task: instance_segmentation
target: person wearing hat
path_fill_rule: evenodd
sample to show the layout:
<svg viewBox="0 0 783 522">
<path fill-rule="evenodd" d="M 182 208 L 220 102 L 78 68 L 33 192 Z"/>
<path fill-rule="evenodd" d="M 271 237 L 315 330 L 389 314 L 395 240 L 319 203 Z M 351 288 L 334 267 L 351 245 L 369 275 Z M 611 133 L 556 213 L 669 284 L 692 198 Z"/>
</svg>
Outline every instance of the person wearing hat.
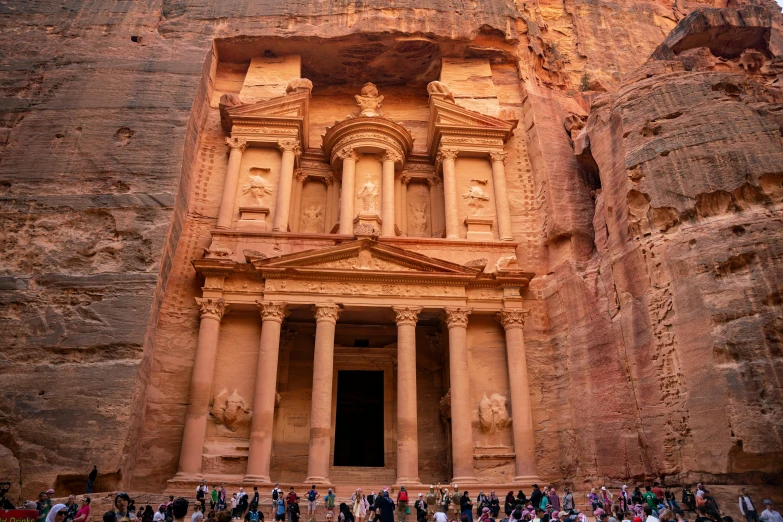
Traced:
<svg viewBox="0 0 783 522">
<path fill-rule="evenodd" d="M 783 518 L 780 513 L 774 510 L 774 502 L 770 499 L 765 499 L 763 502 L 765 506 L 765 510 L 761 514 L 760 518 L 762 522 L 783 522 Z"/>
<path fill-rule="evenodd" d="M 160 504 L 157 511 L 154 515 L 153 518 L 153 522 L 164 522 L 166 517 L 166 504 Z"/>
</svg>

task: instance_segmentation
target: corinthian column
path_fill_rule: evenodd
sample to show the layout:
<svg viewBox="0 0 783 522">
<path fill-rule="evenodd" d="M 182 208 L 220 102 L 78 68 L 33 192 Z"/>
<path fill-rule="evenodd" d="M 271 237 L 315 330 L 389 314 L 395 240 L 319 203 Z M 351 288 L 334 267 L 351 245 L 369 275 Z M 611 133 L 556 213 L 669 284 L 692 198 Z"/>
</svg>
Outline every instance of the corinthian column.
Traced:
<svg viewBox="0 0 783 522">
<path fill-rule="evenodd" d="M 257 302 L 262 320 L 262 328 L 257 366 L 252 421 L 250 433 L 249 450 L 245 481 L 264 483 L 270 483 L 269 471 L 270 469 L 272 442 L 274 409 L 277 380 L 280 335 L 282 322 L 287 314 L 285 303 Z"/>
<path fill-rule="evenodd" d="M 224 182 L 222 197 L 216 227 L 225 229 L 230 228 L 232 220 L 240 170 L 242 154 L 247 146 L 247 140 L 240 138 L 226 138 L 226 143 L 229 147 L 230 151 L 226 175 Z"/>
<path fill-rule="evenodd" d="M 336 304 L 320 304 L 315 306 L 316 327 L 311 415 L 310 440 L 309 446 L 307 483 L 325 484 L 329 483 L 328 474 L 330 450 L 334 346 L 334 336 L 340 309 Z"/>
<path fill-rule="evenodd" d="M 347 148 L 340 151 L 338 155 L 343 161 L 340 207 L 340 220 L 339 233 L 345 235 L 353 235 L 354 204 L 355 194 L 355 166 L 358 158 L 356 153 L 351 148 Z"/>
<path fill-rule="evenodd" d="M 224 299 L 215 299 L 195 298 L 200 308 L 200 326 L 191 381 L 177 476 L 180 480 L 200 478 L 203 448 L 206 431 L 214 372 L 214 364 L 218 347 L 220 323 L 226 309 Z"/>
<path fill-rule="evenodd" d="M 298 140 L 279 140 L 278 146 L 282 152 L 282 158 L 278 183 L 278 190 L 272 230 L 276 232 L 286 232 L 288 229 L 292 187 L 293 183 L 293 175 L 296 156 L 300 153 L 300 145 Z"/>
<path fill-rule="evenodd" d="M 400 208 L 400 228 L 403 236 L 408 236 L 408 224 L 407 220 L 408 216 L 408 197 L 407 199 L 408 186 L 412 177 L 404 175 L 400 177 L 401 186 L 399 202 Z"/>
<path fill-rule="evenodd" d="M 535 449 L 531 407 L 529 393 L 529 386 L 523 332 L 525 317 L 529 314 L 529 310 L 505 308 L 498 314 L 500 322 L 505 329 L 508 367 L 510 384 L 513 434 L 515 450 L 515 482 L 538 482 L 535 458 Z"/>
<path fill-rule="evenodd" d="M 395 233 L 394 227 L 395 223 L 395 181 L 394 170 L 395 162 L 400 161 L 400 156 L 391 151 L 387 151 L 381 156 L 382 162 L 382 221 L 381 236 L 394 237 Z"/>
<path fill-rule="evenodd" d="M 303 192 L 303 186 L 305 181 L 308 177 L 308 175 L 302 172 L 298 172 L 294 177 L 294 185 L 291 206 L 291 214 L 293 217 L 290 221 L 290 228 L 292 232 L 300 232 L 301 201 Z"/>
<path fill-rule="evenodd" d="M 457 204 L 456 171 L 455 166 L 455 161 L 458 154 L 457 150 L 440 146 L 439 155 L 443 170 L 444 199 L 445 213 L 446 237 L 456 239 L 460 238 Z"/>
<path fill-rule="evenodd" d="M 508 196 L 504 166 L 507 153 L 503 151 L 495 151 L 490 153 L 492 168 L 493 179 L 499 235 L 500 240 L 505 241 L 509 241 L 513 240 L 513 235 L 511 227 L 511 220 L 508 200 Z"/>
<path fill-rule="evenodd" d="M 473 308 L 445 307 L 445 319 L 449 333 L 449 365 L 451 392 L 452 436 L 453 482 L 475 481 L 473 461 L 473 449 L 467 350 L 467 333 L 468 317 Z"/>
<path fill-rule="evenodd" d="M 397 428 L 397 484 L 419 484 L 418 468 L 417 401 L 416 372 L 416 323 L 422 307 L 400 306 L 393 306 L 396 316 L 396 322 L 398 329 L 398 354 L 397 413 L 398 417 Z"/>
</svg>

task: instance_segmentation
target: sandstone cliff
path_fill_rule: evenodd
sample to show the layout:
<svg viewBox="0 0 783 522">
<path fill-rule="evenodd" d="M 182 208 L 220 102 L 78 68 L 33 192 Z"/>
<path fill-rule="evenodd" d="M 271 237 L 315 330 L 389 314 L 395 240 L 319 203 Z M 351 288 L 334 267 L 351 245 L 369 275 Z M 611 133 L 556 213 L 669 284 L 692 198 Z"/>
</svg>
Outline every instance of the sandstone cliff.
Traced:
<svg viewBox="0 0 783 522">
<path fill-rule="evenodd" d="M 138 448 L 143 420 L 155 423 L 184 416 L 183 404 L 162 408 L 156 402 L 190 367 L 153 350 L 154 342 L 192 344 L 180 332 L 196 329 L 191 294 L 198 285 L 187 256 L 202 246 L 216 213 L 190 193 L 198 134 L 207 120 L 209 79 L 215 38 L 237 46 L 254 36 L 313 45 L 354 39 L 353 53 L 362 57 L 374 51 L 363 39 L 412 35 L 477 56 L 503 56 L 524 87 L 504 102 L 519 113 L 529 134 L 516 136 L 529 152 L 536 201 L 511 208 L 526 240 L 522 259 L 540 276 L 531 285 L 537 308 L 527 335 L 541 476 L 551 479 L 592 480 L 691 472 L 707 479 L 736 482 L 781 474 L 781 249 L 779 209 L 781 197 L 780 91 L 775 83 L 781 50 L 779 8 L 770 0 L 728 3 L 755 5 L 739 14 L 711 10 L 686 19 L 695 8 L 726 7 L 727 2 L 601 1 L 267 1 L 147 0 L 140 2 L 10 2 L 0 7 L 0 45 L 4 56 L 0 87 L 0 217 L 2 224 L 0 327 L 3 353 L 0 411 L 0 477 L 13 477 L 14 493 L 30 497 L 49 486 L 68 489 L 96 463 L 102 471 L 99 490 L 124 485 L 157 490 L 175 470 L 179 431 L 160 430 L 160 448 Z M 164 295 L 171 284 L 182 291 L 165 311 L 167 331 L 157 332 Z M 165 380 L 149 383 L 151 368 L 164 363 L 172 370 Z M 711 35 L 728 35 L 726 47 L 712 48 Z M 573 131 L 574 141 L 562 125 L 570 113 Z M 131 481 L 140 454 L 148 461 Z M 378 70 L 395 66 L 380 60 Z"/>
</svg>

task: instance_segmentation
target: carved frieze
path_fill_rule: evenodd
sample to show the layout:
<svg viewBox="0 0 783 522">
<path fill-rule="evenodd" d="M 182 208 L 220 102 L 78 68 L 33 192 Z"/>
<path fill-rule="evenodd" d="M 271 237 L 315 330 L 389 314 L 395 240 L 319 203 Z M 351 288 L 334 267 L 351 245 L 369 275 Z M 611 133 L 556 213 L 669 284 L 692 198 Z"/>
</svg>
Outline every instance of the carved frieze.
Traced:
<svg viewBox="0 0 783 522">
<path fill-rule="evenodd" d="M 298 293 L 336 295 L 348 295 L 355 296 L 359 295 L 401 297 L 464 297 L 464 288 L 444 285 L 433 285 L 382 283 L 365 283 L 274 279 L 266 279 L 265 292 L 270 293 Z"/>
<path fill-rule="evenodd" d="M 246 135 L 250 134 L 255 135 L 293 136 L 298 136 L 298 129 L 295 127 L 279 127 L 257 126 L 249 127 L 251 126 L 238 126 L 234 125 L 231 132 L 235 134 Z"/>
<path fill-rule="evenodd" d="M 229 258 L 233 254 L 232 250 L 226 247 L 211 246 L 203 249 L 204 253 L 204 258 L 209 259 Z"/>
<path fill-rule="evenodd" d="M 416 271 L 413 269 L 387 260 L 372 256 L 371 252 L 367 250 L 359 251 L 358 256 L 312 265 L 309 268 L 324 268 L 339 269 L 362 270 L 411 271 Z"/>
</svg>

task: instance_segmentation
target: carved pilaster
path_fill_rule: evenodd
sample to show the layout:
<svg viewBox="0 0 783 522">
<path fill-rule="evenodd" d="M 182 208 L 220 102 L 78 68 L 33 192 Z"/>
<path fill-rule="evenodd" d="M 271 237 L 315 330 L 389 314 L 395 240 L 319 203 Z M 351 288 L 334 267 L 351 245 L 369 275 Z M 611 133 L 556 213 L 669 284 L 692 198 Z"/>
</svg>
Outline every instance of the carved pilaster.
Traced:
<svg viewBox="0 0 783 522">
<path fill-rule="evenodd" d="M 507 153 L 504 151 L 492 151 L 489 153 L 490 159 L 491 157 L 492 162 L 500 162 L 504 164 L 505 164 L 507 156 Z"/>
<path fill-rule="evenodd" d="M 392 306 L 392 308 L 396 314 L 396 322 L 397 326 L 406 324 L 415 326 L 418 320 L 418 316 L 422 309 L 422 307 L 408 306 Z"/>
<path fill-rule="evenodd" d="M 259 302 L 258 300 L 257 305 L 263 322 L 272 321 L 282 323 L 285 318 L 288 314 L 286 307 L 287 303 Z"/>
<path fill-rule="evenodd" d="M 200 316 L 202 320 L 206 318 L 214 319 L 220 322 L 227 309 L 224 299 L 220 298 L 195 298 L 196 302 L 200 308 Z"/>
<path fill-rule="evenodd" d="M 313 307 L 315 314 L 316 323 L 324 321 L 334 324 L 337 322 L 341 308 L 337 305 L 333 304 L 318 304 Z"/>
<path fill-rule="evenodd" d="M 444 307 L 445 314 L 444 315 L 444 319 L 449 329 L 454 328 L 467 328 L 468 322 L 468 316 L 472 313 L 472 308 L 458 307 Z"/>
<path fill-rule="evenodd" d="M 240 151 L 244 151 L 248 144 L 247 139 L 243 138 L 231 137 L 225 139 L 226 143 L 230 150 L 238 149 Z"/>
<path fill-rule="evenodd" d="M 300 144 L 299 140 L 278 140 L 277 144 L 279 149 L 283 152 L 290 152 L 297 156 L 302 153 L 301 152 Z"/>
<path fill-rule="evenodd" d="M 496 316 L 498 321 L 504 328 L 506 330 L 517 328 L 524 328 L 525 320 L 531 310 L 523 309 L 503 308 Z"/>
</svg>

